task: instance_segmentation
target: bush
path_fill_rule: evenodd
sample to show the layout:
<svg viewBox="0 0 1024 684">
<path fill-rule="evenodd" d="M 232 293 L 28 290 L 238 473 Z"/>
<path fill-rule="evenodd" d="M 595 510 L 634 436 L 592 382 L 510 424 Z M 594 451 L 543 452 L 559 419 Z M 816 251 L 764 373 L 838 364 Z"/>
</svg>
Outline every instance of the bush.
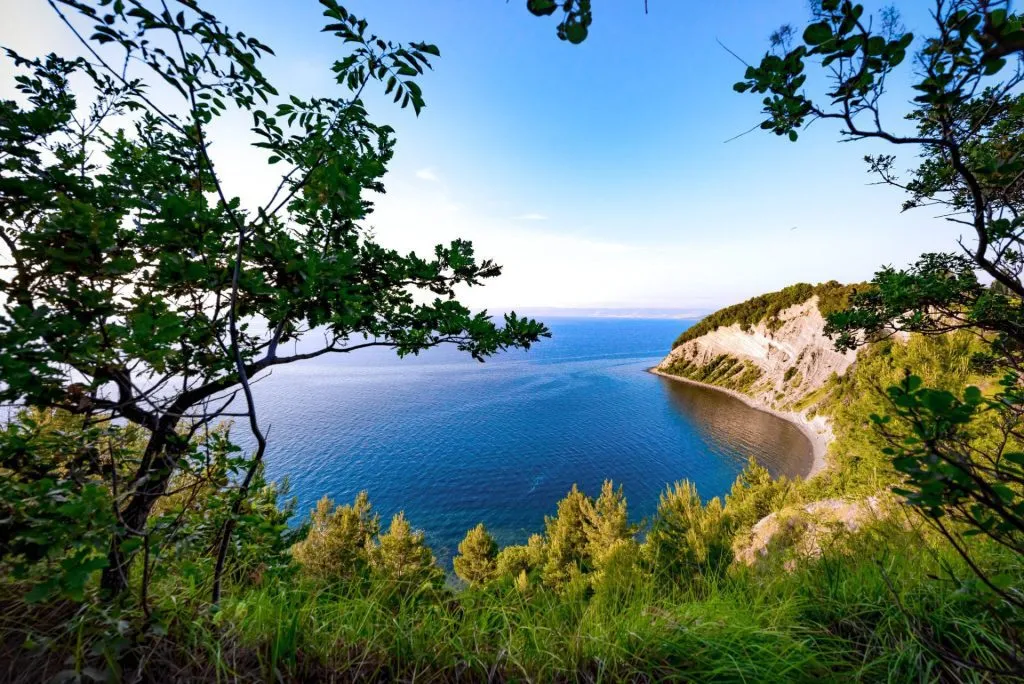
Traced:
<svg viewBox="0 0 1024 684">
<path fill-rule="evenodd" d="M 402 511 L 393 517 L 388 532 L 379 536 L 377 541 L 369 543 L 368 552 L 370 569 L 374 576 L 400 589 L 414 589 L 426 584 L 434 584 L 443 579 L 443 573 L 435 564 L 432 552 L 425 544 L 423 531 L 413 531 Z"/>
<path fill-rule="evenodd" d="M 544 583 L 551 588 L 559 588 L 566 585 L 575 571 L 580 571 L 587 559 L 587 537 L 585 525 L 586 513 L 590 504 L 589 500 L 574 484 L 568 495 L 558 503 L 556 517 L 545 517 L 546 559 L 542 575 Z"/>
<path fill-rule="evenodd" d="M 342 580 L 364 575 L 369 563 L 368 546 L 380 530 L 379 516 L 373 513 L 367 494 L 364 490 L 358 494 L 353 504 L 337 506 L 326 496 L 319 500 L 317 505 L 310 515 L 310 524 L 307 536 L 293 547 L 293 555 L 306 575 L 323 580 Z"/>
<path fill-rule="evenodd" d="M 785 477 L 773 479 L 767 469 L 760 466 L 752 457 L 732 486 L 729 493 L 725 497 L 725 510 L 735 530 L 739 532 L 746 531 L 762 518 L 779 509 L 797 498 L 797 487 Z"/>
<path fill-rule="evenodd" d="M 453 564 L 456 575 L 471 585 L 483 584 L 497 576 L 497 568 L 496 559 L 498 551 L 498 546 L 493 536 L 488 533 L 484 525 L 481 523 L 468 532 L 458 547 L 459 554 L 453 560 Z"/>
<path fill-rule="evenodd" d="M 678 584 L 687 584 L 697 575 L 717 576 L 723 572 L 732 560 L 732 532 L 720 499 L 716 497 L 704 507 L 694 485 L 688 481 L 682 481 L 669 488 L 661 495 L 655 517 L 644 545 L 645 556 L 660 577 Z"/>
</svg>

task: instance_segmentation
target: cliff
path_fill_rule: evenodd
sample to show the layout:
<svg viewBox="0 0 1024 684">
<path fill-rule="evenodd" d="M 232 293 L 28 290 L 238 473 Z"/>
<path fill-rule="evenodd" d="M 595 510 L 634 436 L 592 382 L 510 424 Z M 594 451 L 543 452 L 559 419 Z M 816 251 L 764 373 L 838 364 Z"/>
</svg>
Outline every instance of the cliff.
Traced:
<svg viewBox="0 0 1024 684">
<path fill-rule="evenodd" d="M 720 388 L 740 397 L 753 406 L 773 413 L 793 422 L 805 432 L 815 447 L 815 464 L 812 475 L 824 468 L 824 453 L 831 438 L 831 427 L 826 416 L 814 415 L 814 407 L 830 377 L 844 375 L 856 359 L 856 351 L 838 352 L 824 333 L 825 319 L 820 306 L 821 294 L 813 293 L 808 299 L 777 311 L 771 311 L 751 326 L 749 319 L 715 327 L 696 337 L 681 336 L 682 342 L 653 370 L 660 374 Z"/>
</svg>

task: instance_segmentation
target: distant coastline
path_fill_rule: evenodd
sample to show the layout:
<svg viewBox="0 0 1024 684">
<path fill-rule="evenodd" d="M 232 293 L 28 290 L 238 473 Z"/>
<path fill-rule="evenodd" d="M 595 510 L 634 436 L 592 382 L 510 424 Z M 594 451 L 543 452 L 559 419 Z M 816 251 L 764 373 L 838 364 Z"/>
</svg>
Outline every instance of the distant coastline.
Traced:
<svg viewBox="0 0 1024 684">
<path fill-rule="evenodd" d="M 647 372 L 667 379 L 692 385 L 727 394 L 738 399 L 753 409 L 769 414 L 786 421 L 797 427 L 810 443 L 812 450 L 812 462 L 810 470 L 804 477 L 808 479 L 814 477 L 827 467 L 826 457 L 830 436 L 817 431 L 811 422 L 803 414 L 795 412 L 779 411 L 760 404 L 752 398 L 740 392 L 730 389 L 685 378 L 660 371 L 655 367 L 650 367 Z"/>
<path fill-rule="evenodd" d="M 712 309 L 640 308 L 591 307 L 587 308 L 535 307 L 522 307 L 514 310 L 518 314 L 541 318 L 547 317 L 609 319 L 673 320 L 683 320 L 696 321 L 711 313 Z"/>
</svg>

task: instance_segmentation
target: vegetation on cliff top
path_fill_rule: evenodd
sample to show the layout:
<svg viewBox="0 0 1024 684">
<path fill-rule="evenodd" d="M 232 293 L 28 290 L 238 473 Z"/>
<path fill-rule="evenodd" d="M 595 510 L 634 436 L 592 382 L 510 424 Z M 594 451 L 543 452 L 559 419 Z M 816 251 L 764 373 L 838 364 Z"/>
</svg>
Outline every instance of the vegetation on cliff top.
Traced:
<svg viewBox="0 0 1024 684">
<path fill-rule="evenodd" d="M 769 330 L 777 329 L 783 323 L 778 317 L 783 310 L 804 303 L 816 295 L 818 299 L 818 307 L 824 317 L 846 307 L 850 295 L 864 285 L 844 285 L 834 280 L 814 285 L 799 283 L 778 291 L 753 297 L 743 302 L 726 307 L 707 316 L 678 336 L 673 344 L 674 348 L 722 327 L 738 324 L 746 332 L 764 320 Z"/>
</svg>

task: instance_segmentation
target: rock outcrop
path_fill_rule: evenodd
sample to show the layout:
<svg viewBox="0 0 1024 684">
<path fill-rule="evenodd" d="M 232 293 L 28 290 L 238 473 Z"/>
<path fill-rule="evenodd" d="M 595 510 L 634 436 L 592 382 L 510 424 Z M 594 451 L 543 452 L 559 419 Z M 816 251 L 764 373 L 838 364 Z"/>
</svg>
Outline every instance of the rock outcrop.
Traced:
<svg viewBox="0 0 1024 684">
<path fill-rule="evenodd" d="M 886 517 L 886 506 L 881 498 L 872 496 L 860 501 L 850 501 L 838 499 L 827 499 L 769 514 L 754 525 L 749 534 L 738 540 L 734 547 L 735 560 L 750 567 L 774 550 L 788 549 L 792 551 L 795 557 L 811 558 L 820 556 L 824 545 L 833 541 L 842 534 L 855 532 L 868 523 Z"/>
<path fill-rule="evenodd" d="M 839 352 L 834 349 L 832 341 L 824 335 L 825 320 L 818 308 L 816 296 L 803 303 L 785 309 L 772 321 L 764 320 L 745 331 L 737 324 L 721 327 L 675 348 L 656 368 L 661 372 L 742 392 L 765 407 L 780 410 L 792 410 L 804 399 L 824 386 L 832 374 L 842 375 L 856 359 L 856 351 Z"/>
<path fill-rule="evenodd" d="M 826 466 L 825 453 L 833 435 L 827 416 L 816 414 L 815 407 L 825 397 L 828 380 L 834 375 L 842 376 L 856 360 L 856 351 L 838 352 L 824 332 L 825 320 L 818 306 L 818 296 L 814 295 L 805 301 L 782 310 L 773 318 L 763 320 L 745 330 L 739 323 L 721 326 L 677 346 L 653 371 L 659 374 L 716 387 L 733 394 L 753 406 L 770 412 L 795 424 L 811 441 L 814 453 L 814 464 L 809 475 L 814 475 Z"/>
</svg>

